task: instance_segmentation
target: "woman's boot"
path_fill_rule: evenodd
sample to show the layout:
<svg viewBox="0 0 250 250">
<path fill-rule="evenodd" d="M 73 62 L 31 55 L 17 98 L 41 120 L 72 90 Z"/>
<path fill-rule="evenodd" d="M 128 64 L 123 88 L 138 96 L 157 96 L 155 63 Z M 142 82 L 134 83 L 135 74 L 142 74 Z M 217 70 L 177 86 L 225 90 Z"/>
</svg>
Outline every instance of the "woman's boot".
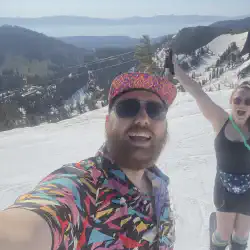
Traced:
<svg viewBox="0 0 250 250">
<path fill-rule="evenodd" d="M 225 250 L 227 246 L 217 246 L 212 244 L 210 250 Z"/>
<path fill-rule="evenodd" d="M 230 250 L 246 250 L 247 248 L 247 244 L 243 244 L 245 245 L 237 243 L 232 241 L 231 243 Z"/>
</svg>

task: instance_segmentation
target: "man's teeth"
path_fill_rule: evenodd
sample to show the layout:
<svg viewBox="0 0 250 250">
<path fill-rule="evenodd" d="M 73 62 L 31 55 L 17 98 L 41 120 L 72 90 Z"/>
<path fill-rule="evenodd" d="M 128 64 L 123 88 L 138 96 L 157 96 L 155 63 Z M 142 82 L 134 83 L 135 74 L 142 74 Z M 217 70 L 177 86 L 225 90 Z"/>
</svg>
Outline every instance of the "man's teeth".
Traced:
<svg viewBox="0 0 250 250">
<path fill-rule="evenodd" d="M 144 132 L 131 132 L 130 131 L 129 136 L 134 137 L 144 137 L 148 139 L 152 138 L 151 137 L 148 133 Z"/>
</svg>

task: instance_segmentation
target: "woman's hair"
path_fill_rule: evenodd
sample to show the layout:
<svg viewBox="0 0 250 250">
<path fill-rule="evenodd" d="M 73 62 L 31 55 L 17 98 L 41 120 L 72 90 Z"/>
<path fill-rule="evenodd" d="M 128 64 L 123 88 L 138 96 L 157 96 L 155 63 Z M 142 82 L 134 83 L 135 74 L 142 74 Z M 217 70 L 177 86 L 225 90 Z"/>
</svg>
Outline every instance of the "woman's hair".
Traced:
<svg viewBox="0 0 250 250">
<path fill-rule="evenodd" d="M 235 94 L 237 90 L 242 89 L 246 89 L 250 90 L 250 82 L 248 81 L 243 81 L 242 83 L 237 86 L 236 86 L 231 95 L 230 99 L 230 103 L 232 103 L 232 99 L 234 94 Z"/>
<path fill-rule="evenodd" d="M 243 81 L 241 84 L 236 87 L 236 89 L 244 88 L 249 89 L 250 89 L 250 82 L 248 81 Z"/>
</svg>

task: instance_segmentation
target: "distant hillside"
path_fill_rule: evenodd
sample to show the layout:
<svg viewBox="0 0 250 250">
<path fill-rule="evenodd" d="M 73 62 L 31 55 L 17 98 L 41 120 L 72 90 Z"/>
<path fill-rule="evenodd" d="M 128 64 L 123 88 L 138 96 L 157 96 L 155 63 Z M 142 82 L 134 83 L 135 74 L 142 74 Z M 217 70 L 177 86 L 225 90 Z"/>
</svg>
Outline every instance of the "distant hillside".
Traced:
<svg viewBox="0 0 250 250">
<path fill-rule="evenodd" d="M 62 41 L 69 44 L 73 44 L 75 47 L 90 49 L 88 48 L 96 48 L 115 47 L 124 48 L 136 46 L 139 42 L 139 39 L 123 36 L 75 36 L 71 37 L 64 37 L 58 38 Z"/>
<path fill-rule="evenodd" d="M 178 33 L 172 42 L 172 46 L 176 52 L 176 53 L 181 54 L 190 54 L 199 48 L 207 44 L 217 37 L 224 34 L 233 34 L 242 33 L 250 30 L 250 17 L 238 20 L 232 20 L 216 22 L 208 26 L 204 26 L 190 27 L 184 28 L 180 31 Z"/>
<path fill-rule="evenodd" d="M 66 43 L 71 44 L 75 46 L 80 48 L 91 49 L 96 48 L 94 49 L 105 48 L 122 48 L 135 47 L 140 41 L 140 39 L 128 37 L 129 36 L 75 36 L 71 37 L 64 37 L 58 38 L 62 41 Z M 162 37 L 153 38 L 151 39 L 152 43 L 157 43 L 161 41 L 164 37 L 160 36 Z"/>
<path fill-rule="evenodd" d="M 67 44 L 61 41 L 27 29 L 16 26 L 5 25 L 5 26 L 0 27 L 0 70 L 7 69 L 17 69 L 19 73 L 28 74 L 47 75 L 48 72 L 52 72 L 58 68 L 83 63 L 86 52 L 86 50 L 78 48 L 72 45 Z"/>
<path fill-rule="evenodd" d="M 220 16 L 213 16 L 191 15 L 156 15 L 158 16 L 146 17 L 142 17 L 138 16 L 118 19 L 93 18 L 89 17 L 81 16 L 55 16 L 35 18 L 16 18 L 0 17 L 0 25 L 4 25 L 4 24 L 25 26 L 26 25 L 59 25 L 63 26 L 76 25 L 121 25 L 152 24 L 161 24 L 165 22 L 168 23 L 168 22 L 188 24 L 207 22 L 214 22 L 222 20 L 230 19 L 230 17 Z"/>
<path fill-rule="evenodd" d="M 195 27 L 185 28 L 183 29 L 177 34 L 172 42 L 172 46 L 174 50 L 177 54 L 190 54 L 193 52 L 197 49 L 204 46 L 210 42 L 215 38 L 223 34 L 226 34 L 231 32 L 231 28 L 226 28 L 207 26 L 197 26 L 199 27 Z"/>
<path fill-rule="evenodd" d="M 173 47 L 177 53 L 189 54 L 210 42 L 219 35 L 231 33 L 237 33 L 247 31 L 250 29 L 250 17 L 237 20 L 237 17 L 233 18 L 230 20 L 225 20 L 213 23 L 210 25 L 203 25 L 192 27 L 190 22 L 187 20 L 195 20 L 197 21 L 208 20 L 208 17 L 194 16 L 157 16 L 153 18 L 142 18 L 142 20 L 154 20 L 153 23 L 156 23 L 161 20 L 163 24 L 168 18 L 171 22 L 175 19 L 177 23 L 179 19 L 180 20 L 186 20 L 187 26 L 179 31 L 176 36 L 172 43 Z M 87 48 L 85 49 L 94 48 L 117 47 L 124 48 L 134 46 L 139 43 L 139 39 L 133 38 L 126 36 L 77 36 L 75 37 L 63 37 L 59 39 L 63 41 L 81 48 Z M 153 38 L 151 42 L 158 42 L 163 39 L 163 36 L 157 38 Z M 140 17 L 136 17 L 134 18 L 126 19 L 127 22 L 132 22 L 132 20 L 140 20 Z M 211 16 L 210 20 L 212 20 Z M 220 17 L 216 17 L 219 19 Z"/>
<path fill-rule="evenodd" d="M 0 29 L 0 114 L 2 114 L 2 118 L 0 116 L 0 131 L 1 129 L 1 121 L 5 123 L 4 127 L 12 128 L 19 124 L 18 126 L 37 124 L 45 120 L 50 120 L 49 116 L 57 109 L 63 106 L 66 101 L 75 103 L 75 96 L 80 92 L 85 92 L 87 107 L 78 105 L 79 110 L 93 109 L 97 100 L 107 99 L 107 95 L 110 82 L 114 77 L 122 72 L 126 72 L 135 66 L 136 62 L 134 58 L 133 48 L 101 48 L 90 51 L 67 44 L 61 41 L 27 29 L 15 26 L 2 26 Z M 60 117 L 68 118 L 67 111 L 63 108 L 62 114 L 60 111 Z M 24 123 L 16 121 L 21 119 Z M 7 119 L 3 114 L 7 114 Z M 35 117 L 39 117 L 37 121 Z"/>
<path fill-rule="evenodd" d="M 0 17 L 0 25 L 8 24 L 9 25 L 16 25 L 45 34 L 49 36 L 58 37 L 81 36 L 127 36 L 135 38 L 139 38 L 143 35 L 147 34 L 152 37 L 156 37 L 174 33 L 185 27 L 201 25 L 203 26 L 211 24 L 217 21 L 227 20 L 237 18 L 235 17 L 212 16 L 190 15 L 155 15 L 157 16 L 143 17 L 138 16 L 118 19 L 94 18 L 83 16 L 55 16 L 35 18 L 16 18 Z"/>
<path fill-rule="evenodd" d="M 220 27 L 233 29 L 244 30 L 250 30 L 250 17 L 248 17 L 243 19 L 237 20 L 231 20 L 219 21 L 212 24 L 210 25 L 213 27 Z"/>
</svg>

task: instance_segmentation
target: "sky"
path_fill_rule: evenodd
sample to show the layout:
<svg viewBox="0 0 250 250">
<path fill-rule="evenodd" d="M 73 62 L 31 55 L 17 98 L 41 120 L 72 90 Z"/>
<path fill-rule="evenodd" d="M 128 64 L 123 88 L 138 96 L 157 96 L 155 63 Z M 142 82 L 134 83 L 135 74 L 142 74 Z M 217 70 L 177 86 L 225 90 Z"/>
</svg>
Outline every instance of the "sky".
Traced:
<svg viewBox="0 0 250 250">
<path fill-rule="evenodd" d="M 106 18 L 120 18 L 134 16 L 144 16 L 165 15 L 174 14 L 179 15 L 190 14 L 209 15 L 232 16 L 238 16 L 250 14 L 250 0 L 238 0 L 240 1 L 233 0 L 39 0 L 0 0 L 0 17 L 36 17 L 56 15 L 71 15 L 95 17 Z"/>
</svg>

